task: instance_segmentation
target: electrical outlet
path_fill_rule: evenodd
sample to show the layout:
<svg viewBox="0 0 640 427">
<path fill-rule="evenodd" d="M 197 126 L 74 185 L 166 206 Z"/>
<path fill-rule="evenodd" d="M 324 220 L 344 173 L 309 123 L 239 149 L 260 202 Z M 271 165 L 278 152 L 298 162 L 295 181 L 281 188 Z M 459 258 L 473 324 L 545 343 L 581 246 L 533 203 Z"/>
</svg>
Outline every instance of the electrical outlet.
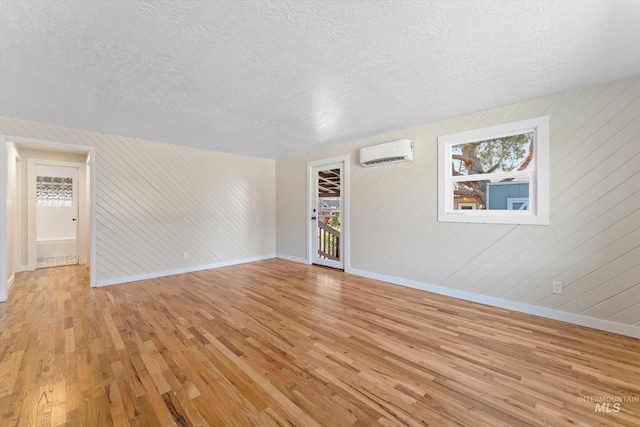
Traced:
<svg viewBox="0 0 640 427">
<path fill-rule="evenodd" d="M 552 281 L 552 292 L 555 294 L 562 294 L 563 292 L 562 286 L 562 282 L 558 281 Z"/>
<path fill-rule="evenodd" d="M 189 256 L 187 251 L 183 251 L 183 259 L 187 259 Z"/>
</svg>

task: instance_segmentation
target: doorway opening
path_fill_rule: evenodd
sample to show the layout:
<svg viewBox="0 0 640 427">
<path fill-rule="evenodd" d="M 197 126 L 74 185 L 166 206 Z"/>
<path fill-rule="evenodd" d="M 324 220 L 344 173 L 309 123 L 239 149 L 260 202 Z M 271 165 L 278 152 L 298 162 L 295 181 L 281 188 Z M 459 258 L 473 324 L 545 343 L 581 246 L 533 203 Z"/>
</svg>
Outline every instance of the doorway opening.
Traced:
<svg viewBox="0 0 640 427">
<path fill-rule="evenodd" d="M 0 135 L 0 224 L 7 225 L 0 234 L 0 302 L 7 300 L 9 288 L 15 280 L 16 274 L 22 271 L 34 270 L 38 267 L 48 267 L 47 263 L 84 264 L 89 270 L 89 283 L 92 288 L 96 286 L 96 230 L 95 199 L 95 148 L 85 146 Z M 64 209 L 57 210 L 55 216 L 38 214 L 38 210 L 54 208 L 71 208 L 67 213 Z M 50 222 L 54 219 L 66 218 L 61 222 Z"/>
<path fill-rule="evenodd" d="M 308 257 L 309 263 L 327 266 L 344 270 L 347 265 L 346 261 L 348 257 L 348 225 L 347 174 L 348 156 L 309 163 L 309 177 L 308 182 L 310 226 L 308 230 L 308 246 L 310 250 Z"/>
</svg>

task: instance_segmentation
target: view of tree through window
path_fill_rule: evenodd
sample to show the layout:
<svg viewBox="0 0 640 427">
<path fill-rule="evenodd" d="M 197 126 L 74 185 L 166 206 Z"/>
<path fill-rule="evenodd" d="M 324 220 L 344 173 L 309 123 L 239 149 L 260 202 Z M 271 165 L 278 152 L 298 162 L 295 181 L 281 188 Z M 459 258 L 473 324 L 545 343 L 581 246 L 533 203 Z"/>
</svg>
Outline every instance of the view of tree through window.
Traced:
<svg viewBox="0 0 640 427">
<path fill-rule="evenodd" d="M 503 137 L 454 145 L 451 146 L 452 178 L 454 189 L 454 209 L 510 209 L 514 203 L 509 203 L 509 199 L 517 198 L 521 200 L 528 198 L 530 174 L 535 168 L 534 161 L 534 132 L 528 132 Z M 528 205 L 519 204 L 521 209 L 527 209 Z M 484 175 L 482 180 L 478 175 Z M 491 191 L 493 196 L 489 197 Z"/>
<path fill-rule="evenodd" d="M 549 225 L 549 120 L 548 115 L 532 118 L 442 135 L 438 136 L 438 220 L 444 222 Z"/>
</svg>

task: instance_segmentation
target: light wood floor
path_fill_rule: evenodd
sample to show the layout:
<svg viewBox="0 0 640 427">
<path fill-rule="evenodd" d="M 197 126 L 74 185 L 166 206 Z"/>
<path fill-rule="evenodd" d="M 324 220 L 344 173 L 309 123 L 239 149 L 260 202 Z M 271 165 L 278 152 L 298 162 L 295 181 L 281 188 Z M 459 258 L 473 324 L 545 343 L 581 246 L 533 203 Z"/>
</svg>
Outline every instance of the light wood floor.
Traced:
<svg viewBox="0 0 640 427">
<path fill-rule="evenodd" d="M 294 426 L 450 425 L 473 426 L 640 425 L 640 340 L 479 305 L 362 278 L 321 267 L 311 267 L 281 260 L 266 261 L 97 289 L 87 288 L 87 271 L 77 265 L 20 273 L 6 303 L 0 304 L 0 413 L 2 426 L 122 426 L 209 425 L 214 426 L 269 425 Z M 613 398 L 636 400 L 608 406 L 611 412 L 596 412 L 596 400 Z"/>
</svg>

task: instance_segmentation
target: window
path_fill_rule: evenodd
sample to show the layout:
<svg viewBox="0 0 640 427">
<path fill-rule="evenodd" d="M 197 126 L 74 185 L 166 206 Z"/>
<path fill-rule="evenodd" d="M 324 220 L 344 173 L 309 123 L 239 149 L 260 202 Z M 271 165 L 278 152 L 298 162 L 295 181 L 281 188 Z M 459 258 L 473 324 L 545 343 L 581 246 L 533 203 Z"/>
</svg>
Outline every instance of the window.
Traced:
<svg viewBox="0 0 640 427">
<path fill-rule="evenodd" d="M 447 222 L 466 222 L 547 225 L 549 220 L 548 185 L 548 159 L 549 133 L 548 116 L 532 119 L 438 137 L 439 153 L 438 221 Z"/>
<path fill-rule="evenodd" d="M 528 198 L 507 198 L 507 209 L 510 210 L 527 210 L 528 208 Z"/>
<path fill-rule="evenodd" d="M 73 182 L 72 178 L 62 177 L 37 176 L 36 193 L 36 206 L 56 206 L 60 207 L 73 205 Z"/>
</svg>

